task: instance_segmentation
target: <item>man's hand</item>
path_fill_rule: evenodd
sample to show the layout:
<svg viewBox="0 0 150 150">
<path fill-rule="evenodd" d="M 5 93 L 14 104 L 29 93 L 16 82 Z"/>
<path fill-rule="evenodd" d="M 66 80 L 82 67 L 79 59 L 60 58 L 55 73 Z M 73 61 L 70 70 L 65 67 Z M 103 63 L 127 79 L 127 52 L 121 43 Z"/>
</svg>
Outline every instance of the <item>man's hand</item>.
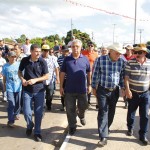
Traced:
<svg viewBox="0 0 150 150">
<path fill-rule="evenodd" d="M 22 81 L 22 85 L 25 86 L 29 85 L 28 84 L 28 83 L 24 78 Z"/>
<path fill-rule="evenodd" d="M 126 89 L 125 92 L 127 98 L 130 99 L 132 98 L 132 92 L 130 90 Z"/>
<path fill-rule="evenodd" d="M 88 95 L 90 92 L 91 94 L 92 89 L 90 84 L 87 88 Z"/>
<path fill-rule="evenodd" d="M 64 89 L 62 88 L 60 88 L 60 95 L 63 96 L 64 94 Z"/>
<path fill-rule="evenodd" d="M 26 82 L 30 85 L 36 84 L 35 83 L 37 82 L 36 77 L 35 79 L 31 79 Z"/>
</svg>

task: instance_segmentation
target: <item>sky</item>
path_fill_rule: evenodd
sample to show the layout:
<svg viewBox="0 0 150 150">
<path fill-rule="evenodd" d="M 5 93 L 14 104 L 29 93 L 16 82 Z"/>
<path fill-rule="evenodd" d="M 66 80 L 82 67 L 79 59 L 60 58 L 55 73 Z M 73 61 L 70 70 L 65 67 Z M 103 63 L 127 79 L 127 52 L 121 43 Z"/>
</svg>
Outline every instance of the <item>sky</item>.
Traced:
<svg viewBox="0 0 150 150">
<path fill-rule="evenodd" d="M 88 33 L 93 41 L 99 46 L 103 45 L 106 46 L 113 42 L 117 42 L 127 44 L 133 44 L 134 40 L 134 29 L 135 20 L 134 22 L 135 14 L 135 0 L 73 0 L 0 0 L 0 38 L 6 38 L 4 37 L 13 38 L 19 38 L 23 34 L 30 38 L 41 37 L 57 34 L 61 37 L 67 35 L 67 32 L 71 30 L 71 18 L 72 20 L 72 28 Z M 150 41 L 150 0 L 137 0 L 136 14 L 137 18 L 136 25 L 136 38 L 135 43 L 145 42 Z"/>
</svg>

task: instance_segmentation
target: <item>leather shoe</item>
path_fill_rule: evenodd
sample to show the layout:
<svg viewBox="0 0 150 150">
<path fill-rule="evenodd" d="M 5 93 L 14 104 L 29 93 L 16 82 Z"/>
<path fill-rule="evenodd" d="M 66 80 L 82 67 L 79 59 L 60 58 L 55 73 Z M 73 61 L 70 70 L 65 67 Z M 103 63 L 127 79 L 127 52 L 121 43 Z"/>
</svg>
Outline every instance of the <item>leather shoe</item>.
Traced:
<svg viewBox="0 0 150 150">
<path fill-rule="evenodd" d="M 76 127 L 72 128 L 69 129 L 69 134 L 72 135 L 76 132 Z"/>
<path fill-rule="evenodd" d="M 104 147 L 103 146 L 107 145 L 107 138 L 101 138 L 101 139 L 98 143 L 99 148 L 100 147 Z"/>
<path fill-rule="evenodd" d="M 139 140 L 145 145 L 150 145 L 150 143 L 146 137 L 144 138 L 140 138 Z"/>
<path fill-rule="evenodd" d="M 132 129 L 127 131 L 127 136 L 132 136 L 133 134 L 133 130 Z"/>
<path fill-rule="evenodd" d="M 86 125 L 86 121 L 83 117 L 83 119 L 80 119 L 80 122 L 83 126 Z"/>
</svg>

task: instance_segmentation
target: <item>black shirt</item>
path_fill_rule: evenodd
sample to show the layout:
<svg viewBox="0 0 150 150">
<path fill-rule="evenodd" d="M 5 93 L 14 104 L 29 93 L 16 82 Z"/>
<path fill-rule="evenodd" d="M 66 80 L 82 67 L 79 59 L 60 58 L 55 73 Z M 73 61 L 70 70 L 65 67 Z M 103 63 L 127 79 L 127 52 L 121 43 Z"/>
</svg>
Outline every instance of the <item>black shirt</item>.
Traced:
<svg viewBox="0 0 150 150">
<path fill-rule="evenodd" d="M 46 61 L 42 58 L 41 57 L 37 60 L 39 61 L 32 62 L 34 61 L 31 61 L 31 55 L 27 57 L 24 57 L 21 61 L 19 68 L 20 71 L 22 72 L 24 69 L 24 79 L 27 80 L 33 79 L 35 78 L 42 77 L 43 75 L 48 73 L 48 69 Z M 24 90 L 29 92 L 32 93 L 36 93 L 42 91 L 44 91 L 44 87 L 43 80 L 42 82 L 38 82 L 33 85 L 24 86 Z"/>
</svg>

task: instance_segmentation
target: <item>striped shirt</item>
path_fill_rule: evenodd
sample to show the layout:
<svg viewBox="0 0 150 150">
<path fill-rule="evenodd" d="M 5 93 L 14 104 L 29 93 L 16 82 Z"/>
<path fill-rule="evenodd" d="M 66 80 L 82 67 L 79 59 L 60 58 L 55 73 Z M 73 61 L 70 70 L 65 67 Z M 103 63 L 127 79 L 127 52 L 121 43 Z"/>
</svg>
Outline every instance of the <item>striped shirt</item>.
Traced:
<svg viewBox="0 0 150 150">
<path fill-rule="evenodd" d="M 118 61 L 113 62 L 110 58 L 109 55 L 105 55 L 100 57 L 96 60 L 92 77 L 92 88 L 96 88 L 99 84 L 100 85 L 105 88 L 114 88 L 119 85 L 122 88 L 124 88 L 124 77 L 125 61 L 121 58 L 119 58 Z"/>
<path fill-rule="evenodd" d="M 148 91 L 150 86 L 150 59 L 147 59 L 145 63 L 141 65 L 136 59 L 131 59 L 133 60 L 129 60 L 126 66 L 125 71 L 125 76 L 128 76 L 129 78 L 129 88 L 134 91 L 137 92 L 141 92 Z"/>
</svg>

